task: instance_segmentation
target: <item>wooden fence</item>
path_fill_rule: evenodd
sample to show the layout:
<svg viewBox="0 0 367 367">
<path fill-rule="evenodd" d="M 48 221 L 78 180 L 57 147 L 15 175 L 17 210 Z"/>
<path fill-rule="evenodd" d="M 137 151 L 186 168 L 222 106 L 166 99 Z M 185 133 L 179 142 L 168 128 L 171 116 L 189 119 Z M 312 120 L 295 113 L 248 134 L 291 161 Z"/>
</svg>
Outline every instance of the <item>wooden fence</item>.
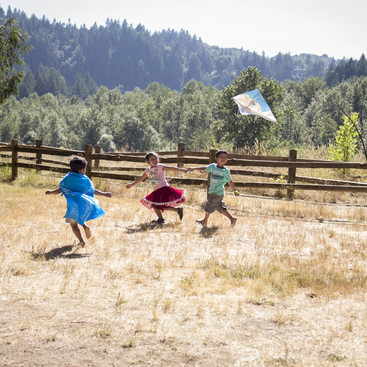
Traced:
<svg viewBox="0 0 367 367">
<path fill-rule="evenodd" d="M 277 181 L 286 179 L 287 183 L 275 182 L 247 182 L 234 180 L 235 185 L 240 188 L 287 189 L 287 198 L 292 199 L 294 195 L 294 190 L 342 191 L 353 192 L 367 192 L 367 183 L 300 176 L 295 175 L 297 168 L 326 169 L 352 169 L 367 170 L 367 163 L 345 162 L 337 162 L 322 160 L 298 159 L 296 150 L 290 150 L 288 157 L 235 154 L 229 154 L 229 159 L 227 164 L 230 168 L 232 176 L 251 176 L 269 178 Z M 45 158 L 43 156 L 68 157 L 75 155 L 84 156 L 88 163 L 87 176 L 119 180 L 126 180 L 131 181 L 136 179 L 138 175 L 127 173 L 133 171 L 142 171 L 143 167 L 126 167 L 117 164 L 117 162 L 125 162 L 145 163 L 145 152 L 125 152 L 105 153 L 101 152 L 101 148 L 97 146 L 93 151 L 92 145 L 85 145 L 85 151 L 56 148 L 42 145 L 42 140 L 37 140 L 35 145 L 20 145 L 15 139 L 10 143 L 0 143 L 0 157 L 8 162 L 0 162 L 0 166 L 11 167 L 11 180 L 16 180 L 18 173 L 18 168 L 41 170 L 65 173 L 69 172 L 69 164 L 60 160 Z M 180 167 L 189 166 L 205 166 L 215 161 L 215 149 L 207 152 L 186 151 L 183 143 L 179 143 L 176 151 L 166 151 L 158 152 L 161 163 L 174 164 Z M 188 185 L 208 185 L 209 179 L 173 177 L 169 177 L 170 182 Z M 278 173 L 245 170 L 241 167 L 255 167 L 288 168 L 288 173 L 283 175 Z M 102 161 L 116 162 L 115 166 L 101 166 Z M 114 173 L 110 171 L 121 171 L 124 173 Z M 20 155 L 23 153 L 30 153 L 27 155 Z M 30 160 L 33 163 L 25 163 Z"/>
</svg>

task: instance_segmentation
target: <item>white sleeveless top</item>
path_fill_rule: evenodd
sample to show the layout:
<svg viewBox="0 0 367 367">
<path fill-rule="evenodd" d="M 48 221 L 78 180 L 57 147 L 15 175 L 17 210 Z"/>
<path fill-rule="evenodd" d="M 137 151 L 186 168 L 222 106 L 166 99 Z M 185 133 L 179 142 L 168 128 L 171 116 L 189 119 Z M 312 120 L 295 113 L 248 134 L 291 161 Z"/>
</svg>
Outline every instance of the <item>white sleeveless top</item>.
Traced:
<svg viewBox="0 0 367 367">
<path fill-rule="evenodd" d="M 145 172 L 147 173 L 154 190 L 156 190 L 162 187 L 167 186 L 168 186 L 168 183 L 165 177 L 164 166 L 161 164 L 159 164 L 155 167 L 148 167 Z"/>
</svg>

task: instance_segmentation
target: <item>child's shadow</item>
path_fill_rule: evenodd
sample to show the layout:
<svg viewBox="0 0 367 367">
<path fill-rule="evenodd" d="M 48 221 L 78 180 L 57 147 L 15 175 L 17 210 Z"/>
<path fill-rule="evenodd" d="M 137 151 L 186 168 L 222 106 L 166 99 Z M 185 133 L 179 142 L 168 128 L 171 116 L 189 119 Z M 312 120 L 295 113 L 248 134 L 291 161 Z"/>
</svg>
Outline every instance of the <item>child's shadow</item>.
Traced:
<svg viewBox="0 0 367 367">
<path fill-rule="evenodd" d="M 201 236 L 205 238 L 210 238 L 214 236 L 217 231 L 218 231 L 219 227 L 215 226 L 211 227 L 202 227 L 199 233 L 200 233 Z"/>
<path fill-rule="evenodd" d="M 88 254 L 80 254 L 72 253 L 68 254 L 64 254 L 72 251 L 74 247 L 70 245 L 66 245 L 68 246 L 64 246 L 57 248 L 53 249 L 48 252 L 32 253 L 32 259 L 35 260 L 51 260 L 57 258 L 65 258 L 69 259 L 80 258 L 88 257 L 90 255 Z"/>
<path fill-rule="evenodd" d="M 143 223 L 136 226 L 131 226 L 126 228 L 126 232 L 129 234 L 131 234 L 143 232 L 160 228 L 170 228 L 174 227 L 174 224 L 162 224 L 154 222 L 149 222 L 147 223 Z"/>
</svg>

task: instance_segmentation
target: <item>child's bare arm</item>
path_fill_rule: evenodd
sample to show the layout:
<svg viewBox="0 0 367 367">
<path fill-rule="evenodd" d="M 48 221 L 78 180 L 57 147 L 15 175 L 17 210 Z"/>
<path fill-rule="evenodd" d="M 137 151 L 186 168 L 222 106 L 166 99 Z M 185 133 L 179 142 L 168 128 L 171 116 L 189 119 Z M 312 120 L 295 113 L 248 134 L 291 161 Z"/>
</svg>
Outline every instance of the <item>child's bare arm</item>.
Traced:
<svg viewBox="0 0 367 367">
<path fill-rule="evenodd" d="M 165 170 L 168 171 L 172 171 L 185 172 L 185 174 L 188 170 L 188 168 L 182 168 L 173 166 L 169 166 L 163 165 Z"/>
<path fill-rule="evenodd" d="M 129 189 L 137 184 L 141 182 L 147 177 L 147 173 L 145 171 L 137 180 L 131 183 L 126 184 L 126 188 Z"/>
<path fill-rule="evenodd" d="M 48 190 L 44 193 L 47 195 L 58 194 L 62 193 L 61 192 L 60 188 L 53 190 Z"/>
<path fill-rule="evenodd" d="M 201 166 L 203 167 L 191 167 L 187 169 L 187 171 L 188 173 L 192 171 L 206 171 L 206 166 Z"/>
<path fill-rule="evenodd" d="M 95 195 L 108 197 L 110 198 L 112 197 L 112 193 L 110 192 L 105 192 L 95 189 Z"/>
</svg>

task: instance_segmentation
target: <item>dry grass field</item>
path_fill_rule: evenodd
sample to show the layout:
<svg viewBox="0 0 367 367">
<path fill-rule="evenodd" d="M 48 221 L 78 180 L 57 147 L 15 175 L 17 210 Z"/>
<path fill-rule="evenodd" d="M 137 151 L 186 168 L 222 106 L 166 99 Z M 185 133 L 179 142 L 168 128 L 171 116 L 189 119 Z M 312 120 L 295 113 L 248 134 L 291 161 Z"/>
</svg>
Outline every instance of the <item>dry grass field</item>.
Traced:
<svg viewBox="0 0 367 367">
<path fill-rule="evenodd" d="M 309 366 L 367 366 L 367 198 L 359 195 L 305 193 L 295 201 L 253 195 L 249 191 L 238 197 L 227 195 L 225 200 L 229 208 L 238 218 L 237 226 L 232 229 L 227 219 L 217 213 L 211 216 L 208 229 L 196 224 L 194 219 L 202 219 L 205 189 L 188 187 L 183 222 L 172 212 L 165 213 L 166 224 L 157 227 L 150 223 L 155 216 L 140 204 L 139 199 L 150 190 L 144 185 L 127 191 L 122 183 L 93 180 L 99 189 L 112 191 L 114 197 L 98 199 L 107 213 L 104 217 L 90 222 L 93 235 L 86 247 L 73 253 L 74 238 L 68 225 L 64 223 L 65 199 L 59 196 L 44 196 L 45 188 L 57 188 L 59 177 L 33 174 L 21 175 L 15 183 L 0 182 L 0 354 L 0 366 L 211 366 L 232 367 L 255 366 L 278 367 Z"/>
</svg>

